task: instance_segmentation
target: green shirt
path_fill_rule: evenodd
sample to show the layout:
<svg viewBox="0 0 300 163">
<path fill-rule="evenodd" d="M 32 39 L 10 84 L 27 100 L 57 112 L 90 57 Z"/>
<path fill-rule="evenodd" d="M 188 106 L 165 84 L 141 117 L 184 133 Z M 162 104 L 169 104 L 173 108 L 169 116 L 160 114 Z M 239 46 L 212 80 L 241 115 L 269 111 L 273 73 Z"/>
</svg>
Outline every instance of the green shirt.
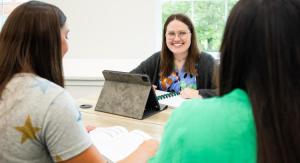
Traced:
<svg viewBox="0 0 300 163">
<path fill-rule="evenodd" d="M 180 107 L 175 110 L 167 123 L 159 150 L 153 158 L 148 161 L 151 163 L 164 163 L 168 162 L 181 163 L 195 163 L 199 162 L 208 163 L 256 163 L 256 133 L 252 111 L 250 102 L 248 98 L 247 93 L 240 89 L 236 89 L 230 93 L 221 97 L 217 97 L 203 100 L 196 99 L 185 102 Z"/>
</svg>

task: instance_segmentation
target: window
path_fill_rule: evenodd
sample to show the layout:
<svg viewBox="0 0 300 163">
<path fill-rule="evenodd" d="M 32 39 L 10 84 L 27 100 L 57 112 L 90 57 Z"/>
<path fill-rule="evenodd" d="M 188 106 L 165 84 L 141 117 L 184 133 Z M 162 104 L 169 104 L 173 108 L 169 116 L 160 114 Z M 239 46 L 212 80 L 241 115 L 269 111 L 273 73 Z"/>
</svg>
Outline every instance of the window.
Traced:
<svg viewBox="0 0 300 163">
<path fill-rule="evenodd" d="M 0 26 L 1 28 L 9 14 L 11 13 L 13 9 L 22 3 L 28 1 L 26 0 L 0 0 Z"/>
<path fill-rule="evenodd" d="M 207 51 L 211 52 L 215 52 L 219 51 L 219 49 L 224 29 L 228 14 L 233 6 L 238 0 L 163 0 L 162 7 L 162 18 L 163 24 L 169 15 L 175 13 L 184 13 L 192 19 L 197 34 L 197 38 L 201 49 Z"/>
</svg>

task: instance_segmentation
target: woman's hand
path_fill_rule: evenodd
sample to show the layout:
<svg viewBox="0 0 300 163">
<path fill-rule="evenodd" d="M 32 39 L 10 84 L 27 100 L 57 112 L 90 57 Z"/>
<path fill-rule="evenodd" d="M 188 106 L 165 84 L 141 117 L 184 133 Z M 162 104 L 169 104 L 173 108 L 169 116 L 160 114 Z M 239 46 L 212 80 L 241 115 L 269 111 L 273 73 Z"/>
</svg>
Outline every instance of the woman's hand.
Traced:
<svg viewBox="0 0 300 163">
<path fill-rule="evenodd" d="M 183 98 L 189 99 L 190 98 L 203 98 L 201 97 L 203 96 L 199 95 L 199 91 L 197 90 L 195 90 L 190 88 L 186 88 L 184 89 L 180 92 L 180 96 Z"/>
<path fill-rule="evenodd" d="M 152 85 L 153 89 L 156 90 L 157 88 L 157 86 L 156 85 Z"/>
<path fill-rule="evenodd" d="M 159 145 L 159 142 L 158 141 L 153 139 L 148 139 L 150 140 L 145 140 L 139 147 L 139 148 L 147 153 L 150 157 L 154 156 L 154 155 L 158 149 Z"/>
</svg>

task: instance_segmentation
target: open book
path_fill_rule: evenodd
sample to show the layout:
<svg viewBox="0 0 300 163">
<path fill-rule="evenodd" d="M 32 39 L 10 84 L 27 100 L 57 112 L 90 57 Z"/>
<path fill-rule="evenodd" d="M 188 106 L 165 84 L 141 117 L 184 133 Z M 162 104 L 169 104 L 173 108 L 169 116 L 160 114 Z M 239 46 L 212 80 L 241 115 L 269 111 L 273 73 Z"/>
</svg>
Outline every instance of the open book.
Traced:
<svg viewBox="0 0 300 163">
<path fill-rule="evenodd" d="M 158 90 L 156 90 L 155 93 L 157 97 L 159 103 L 161 104 L 168 105 L 168 107 L 172 108 L 176 108 L 180 106 L 183 102 L 187 100 L 187 99 L 182 98 L 178 93 L 173 92 L 169 92 Z"/>
<path fill-rule="evenodd" d="M 103 155 L 112 161 L 115 162 L 119 161 L 125 158 L 138 148 L 139 145 L 143 143 L 144 140 L 151 139 L 151 136 L 144 132 L 140 130 L 135 130 L 128 132 L 129 131 L 125 128 L 121 126 L 112 126 L 114 127 L 100 128 L 100 127 L 93 130 L 89 133 L 90 136 L 93 142 L 93 143 L 100 152 Z"/>
</svg>

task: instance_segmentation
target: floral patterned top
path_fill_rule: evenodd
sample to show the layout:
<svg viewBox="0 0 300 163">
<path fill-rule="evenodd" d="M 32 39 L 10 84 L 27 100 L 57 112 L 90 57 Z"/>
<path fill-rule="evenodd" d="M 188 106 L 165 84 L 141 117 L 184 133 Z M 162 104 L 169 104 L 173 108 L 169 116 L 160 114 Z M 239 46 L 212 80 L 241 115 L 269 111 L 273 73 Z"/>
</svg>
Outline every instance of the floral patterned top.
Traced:
<svg viewBox="0 0 300 163">
<path fill-rule="evenodd" d="M 175 71 L 171 73 L 172 74 L 167 77 L 160 77 L 159 84 L 159 89 L 165 91 L 170 92 L 174 92 L 178 93 L 185 88 L 188 88 L 197 89 L 196 79 L 196 75 L 191 74 L 184 71 L 184 69 L 179 70 L 179 72 L 176 68 Z"/>
</svg>

